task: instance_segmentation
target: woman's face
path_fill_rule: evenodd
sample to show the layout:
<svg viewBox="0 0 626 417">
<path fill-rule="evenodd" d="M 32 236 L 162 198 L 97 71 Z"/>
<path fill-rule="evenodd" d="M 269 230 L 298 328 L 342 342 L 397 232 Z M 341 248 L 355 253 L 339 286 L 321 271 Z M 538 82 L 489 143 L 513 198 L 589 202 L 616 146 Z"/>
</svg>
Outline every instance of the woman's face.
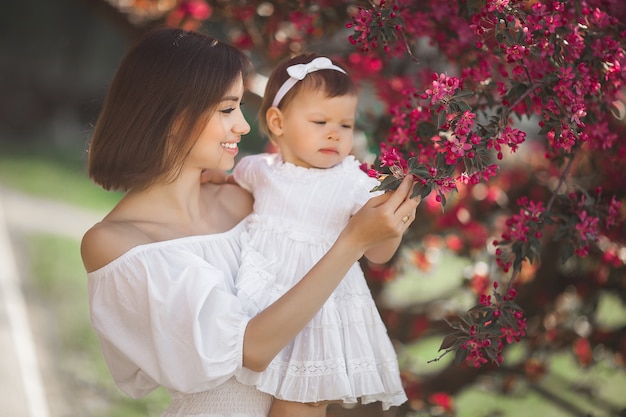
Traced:
<svg viewBox="0 0 626 417">
<path fill-rule="evenodd" d="M 240 75 L 229 89 L 210 117 L 192 149 L 187 164 L 202 169 L 210 169 L 229 170 L 234 166 L 235 158 L 238 152 L 238 145 L 241 140 L 241 136 L 247 134 L 250 130 L 250 126 L 245 119 L 241 110 L 241 103 L 244 91 L 243 79 Z"/>
</svg>

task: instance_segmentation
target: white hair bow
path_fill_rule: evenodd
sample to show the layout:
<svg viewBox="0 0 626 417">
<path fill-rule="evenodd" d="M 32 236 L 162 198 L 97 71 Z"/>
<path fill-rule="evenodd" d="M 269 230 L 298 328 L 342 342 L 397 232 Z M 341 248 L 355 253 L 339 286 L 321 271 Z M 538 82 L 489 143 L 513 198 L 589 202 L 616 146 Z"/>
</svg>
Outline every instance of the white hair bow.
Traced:
<svg viewBox="0 0 626 417">
<path fill-rule="evenodd" d="M 320 70 L 328 69 L 346 73 L 343 69 L 333 64 L 329 58 L 323 57 L 318 57 L 306 64 L 296 64 L 288 67 L 286 71 L 291 77 L 285 81 L 278 91 L 272 103 L 273 107 L 277 106 L 290 89 L 299 81 L 304 79 L 307 74 Z"/>
</svg>

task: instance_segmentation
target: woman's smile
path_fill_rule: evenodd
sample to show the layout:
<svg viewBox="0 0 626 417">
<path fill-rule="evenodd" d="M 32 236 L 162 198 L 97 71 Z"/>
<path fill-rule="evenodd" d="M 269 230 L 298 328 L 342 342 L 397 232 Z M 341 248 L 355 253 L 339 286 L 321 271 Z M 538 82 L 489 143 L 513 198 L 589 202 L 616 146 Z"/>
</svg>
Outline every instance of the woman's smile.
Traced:
<svg viewBox="0 0 626 417">
<path fill-rule="evenodd" d="M 232 155 L 237 155 L 238 151 L 238 143 L 236 142 L 223 142 L 219 144 L 225 149 L 225 151 Z"/>
</svg>

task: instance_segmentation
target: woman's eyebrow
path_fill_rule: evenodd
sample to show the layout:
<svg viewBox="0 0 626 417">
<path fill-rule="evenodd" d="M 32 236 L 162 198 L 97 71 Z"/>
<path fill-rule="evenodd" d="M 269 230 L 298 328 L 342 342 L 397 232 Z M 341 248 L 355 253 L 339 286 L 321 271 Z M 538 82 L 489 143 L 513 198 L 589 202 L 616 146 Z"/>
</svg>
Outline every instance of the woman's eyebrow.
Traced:
<svg viewBox="0 0 626 417">
<path fill-rule="evenodd" d="M 227 101 L 231 101 L 238 102 L 240 99 L 240 97 L 236 96 L 227 96 L 222 99 L 222 102 Z"/>
</svg>

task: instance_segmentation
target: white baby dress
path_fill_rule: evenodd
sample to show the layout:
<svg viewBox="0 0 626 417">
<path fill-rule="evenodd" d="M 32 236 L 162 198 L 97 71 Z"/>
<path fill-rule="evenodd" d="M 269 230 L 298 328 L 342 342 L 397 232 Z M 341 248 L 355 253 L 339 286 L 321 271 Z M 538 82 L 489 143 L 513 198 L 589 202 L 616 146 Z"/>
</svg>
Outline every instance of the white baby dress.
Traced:
<svg viewBox="0 0 626 417">
<path fill-rule="evenodd" d="M 367 176 L 359 167 L 358 161 L 352 155 L 331 169 L 308 169 L 284 162 L 278 154 L 263 154 L 244 157 L 236 166 L 233 175 L 238 184 L 253 193 L 255 198 L 253 214 L 248 218 L 249 241 L 244 241 L 241 267 L 236 279 L 237 294 L 249 314 L 254 315 L 272 303 L 302 278 L 332 245 L 352 215 L 375 194 L 370 191 L 379 181 Z M 282 350 L 260 377 L 257 388 L 278 398 L 291 401 L 312 402 L 327 400 L 341 400 L 347 403 L 381 401 L 384 409 L 404 403 L 407 399 L 400 380 L 396 354 L 372 297 L 359 264 L 355 263 L 321 310 L 290 344 Z"/>
</svg>

